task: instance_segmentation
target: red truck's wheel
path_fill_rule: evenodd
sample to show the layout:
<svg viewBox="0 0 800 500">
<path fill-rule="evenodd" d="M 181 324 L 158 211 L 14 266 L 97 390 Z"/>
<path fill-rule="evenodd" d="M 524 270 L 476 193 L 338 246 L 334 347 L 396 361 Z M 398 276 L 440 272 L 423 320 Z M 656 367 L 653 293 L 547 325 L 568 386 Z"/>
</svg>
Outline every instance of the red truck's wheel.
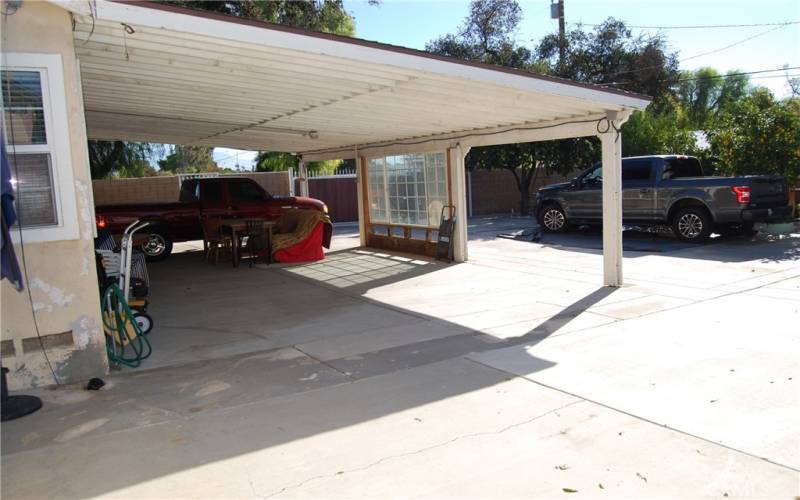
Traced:
<svg viewBox="0 0 800 500">
<path fill-rule="evenodd" d="M 150 233 L 147 240 L 141 247 L 141 251 L 145 254 L 147 261 L 158 261 L 166 259 L 171 254 L 173 243 L 171 239 L 159 229 L 150 230 Z"/>
</svg>

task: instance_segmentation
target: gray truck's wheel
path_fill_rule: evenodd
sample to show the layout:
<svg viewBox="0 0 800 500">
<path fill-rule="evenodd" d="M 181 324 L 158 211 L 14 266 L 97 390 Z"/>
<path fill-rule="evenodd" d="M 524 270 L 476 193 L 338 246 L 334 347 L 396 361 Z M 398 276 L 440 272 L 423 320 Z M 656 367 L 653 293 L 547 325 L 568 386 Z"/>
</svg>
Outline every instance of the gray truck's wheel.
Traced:
<svg viewBox="0 0 800 500">
<path fill-rule="evenodd" d="M 561 207 L 555 204 L 551 204 L 544 207 L 539 214 L 539 223 L 545 232 L 554 233 L 564 232 L 568 226 L 566 215 Z"/>
<path fill-rule="evenodd" d="M 171 253 L 173 245 L 172 240 L 161 229 L 154 229 L 149 231 L 149 236 L 146 242 L 141 246 L 141 250 L 148 261 L 158 261 L 166 259 Z"/>
<path fill-rule="evenodd" d="M 710 216 L 705 208 L 695 207 L 688 207 L 678 211 L 673 218 L 672 223 L 672 229 L 677 238 L 682 241 L 694 243 L 701 243 L 706 241 L 710 236 L 712 229 L 712 221 Z"/>
</svg>

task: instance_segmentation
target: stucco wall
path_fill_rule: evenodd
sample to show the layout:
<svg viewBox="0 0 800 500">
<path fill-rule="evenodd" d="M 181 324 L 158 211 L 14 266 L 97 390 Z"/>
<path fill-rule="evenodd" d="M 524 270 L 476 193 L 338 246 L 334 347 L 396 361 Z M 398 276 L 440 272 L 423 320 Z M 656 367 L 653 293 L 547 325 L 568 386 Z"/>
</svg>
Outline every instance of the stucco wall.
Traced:
<svg viewBox="0 0 800 500">
<path fill-rule="evenodd" d="M 95 204 L 99 206 L 113 204 L 173 202 L 177 201 L 179 196 L 179 179 L 175 176 L 124 179 L 102 179 L 92 181 Z M 289 172 L 257 172 L 236 174 L 237 177 L 248 177 L 259 183 L 266 190 L 274 195 L 289 196 Z"/>
<path fill-rule="evenodd" d="M 25 260 L 32 303 L 27 292 L 18 293 L 4 280 L 2 284 L 2 324 L 0 331 L 3 347 L 2 364 L 10 369 L 9 384 L 11 389 L 54 384 L 54 380 L 46 361 L 36 332 L 37 326 L 51 363 L 61 383 L 78 381 L 107 372 L 107 359 L 99 312 L 99 301 L 93 252 L 92 194 L 88 160 L 82 98 L 71 30 L 70 16 L 66 11 L 45 2 L 23 2 L 21 8 L 6 20 L 2 37 L 2 51 L 7 52 L 61 54 L 66 98 L 68 130 L 58 131 L 69 135 L 70 157 L 59 161 L 59 168 L 71 169 L 76 198 L 80 239 L 39 243 L 31 242 L 16 246 L 18 257 Z"/>
</svg>

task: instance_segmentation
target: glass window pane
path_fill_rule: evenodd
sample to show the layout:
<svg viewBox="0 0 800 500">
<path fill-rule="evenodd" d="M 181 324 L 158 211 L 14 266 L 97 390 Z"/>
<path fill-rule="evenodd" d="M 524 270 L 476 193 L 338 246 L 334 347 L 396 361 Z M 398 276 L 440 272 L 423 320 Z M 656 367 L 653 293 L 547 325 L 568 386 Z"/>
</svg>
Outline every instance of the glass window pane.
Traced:
<svg viewBox="0 0 800 500">
<path fill-rule="evenodd" d="M 441 209 L 447 198 L 445 183 L 446 177 L 446 165 L 444 153 L 400 155 L 368 160 L 368 193 L 371 217 L 373 221 L 379 221 L 396 224 L 408 224 L 434 227 L 438 226 Z"/>
<path fill-rule="evenodd" d="M 5 120 L 9 142 L 18 145 L 47 144 L 45 126 L 40 73 L 36 71 L 11 71 L 3 70 L 2 75 L 2 89 Z"/>
<path fill-rule="evenodd" d="M 10 154 L 9 159 L 12 166 L 13 181 L 15 185 L 18 222 L 22 227 L 57 225 L 58 221 L 52 178 L 50 155 L 46 153 L 40 154 Z"/>
</svg>

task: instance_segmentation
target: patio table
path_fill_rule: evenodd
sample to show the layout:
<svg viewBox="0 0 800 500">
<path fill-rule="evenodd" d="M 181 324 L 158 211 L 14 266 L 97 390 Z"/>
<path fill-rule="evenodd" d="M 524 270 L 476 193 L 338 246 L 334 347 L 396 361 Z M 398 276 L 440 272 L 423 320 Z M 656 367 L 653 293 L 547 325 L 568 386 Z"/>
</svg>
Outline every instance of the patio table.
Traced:
<svg viewBox="0 0 800 500">
<path fill-rule="evenodd" d="M 272 229 L 276 224 L 276 222 L 260 218 L 222 218 L 220 224 L 220 229 L 230 232 L 233 244 L 232 252 L 233 256 L 232 263 L 233 267 L 238 267 L 239 263 L 241 247 L 241 238 L 247 235 L 247 221 L 260 221 L 263 225 L 267 239 L 267 262 L 269 265 L 272 261 Z"/>
</svg>

